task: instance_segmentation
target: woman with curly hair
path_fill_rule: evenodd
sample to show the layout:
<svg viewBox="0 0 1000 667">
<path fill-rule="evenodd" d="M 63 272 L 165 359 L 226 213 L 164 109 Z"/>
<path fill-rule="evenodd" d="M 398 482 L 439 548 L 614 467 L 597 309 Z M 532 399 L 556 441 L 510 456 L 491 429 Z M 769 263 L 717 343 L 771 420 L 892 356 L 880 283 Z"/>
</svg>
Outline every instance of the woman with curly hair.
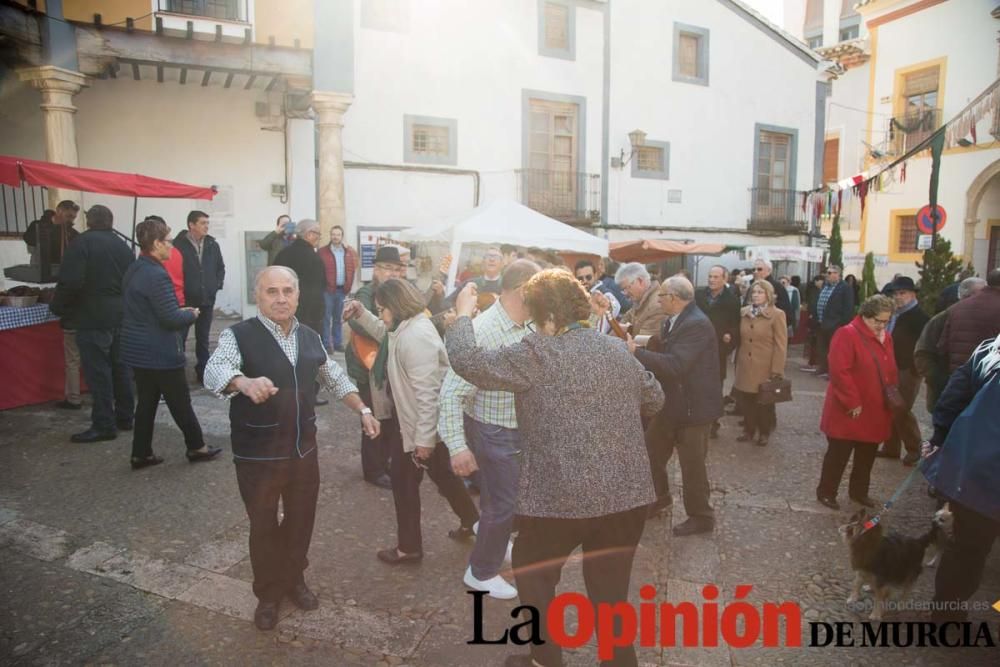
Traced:
<svg viewBox="0 0 1000 667">
<path fill-rule="evenodd" d="M 457 319 L 447 333 L 447 347 L 453 371 L 481 389 L 513 392 L 523 449 L 518 499 L 519 535 L 513 550 L 513 566 L 521 603 L 536 607 L 544 619 L 566 559 L 577 546 L 583 546 L 583 575 L 593 604 L 626 602 L 635 550 L 643 530 L 647 505 L 655 499 L 640 415 L 654 415 L 662 405 L 664 395 L 658 383 L 629 352 L 624 342 L 589 328 L 590 300 L 586 291 L 568 270 L 548 269 L 534 275 L 523 287 L 525 304 L 536 329 L 517 344 L 490 351 L 477 346 L 471 318 L 477 301 L 474 286 L 467 286 L 456 298 Z M 540 630 L 545 643 L 531 646 L 531 654 L 509 656 L 506 665 L 561 665 L 561 652 L 544 626 Z M 616 650 L 613 664 L 636 665 L 634 646 Z M 615 395 L 618 408 L 607 410 L 606 396 Z"/>
</svg>

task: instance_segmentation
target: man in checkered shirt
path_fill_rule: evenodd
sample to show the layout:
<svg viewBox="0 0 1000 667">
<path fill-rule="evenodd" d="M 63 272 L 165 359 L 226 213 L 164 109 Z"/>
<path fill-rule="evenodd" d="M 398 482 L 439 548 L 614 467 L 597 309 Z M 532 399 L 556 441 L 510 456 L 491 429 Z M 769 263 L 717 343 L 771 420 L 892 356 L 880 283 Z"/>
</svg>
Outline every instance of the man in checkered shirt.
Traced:
<svg viewBox="0 0 1000 667">
<path fill-rule="evenodd" d="M 512 599 L 518 592 L 498 574 L 508 550 L 518 490 L 520 447 L 513 393 L 481 390 L 449 370 L 441 387 L 438 432 L 450 451 L 452 468 L 457 475 L 467 476 L 480 469 L 480 519 L 477 538 L 463 582 L 473 589 L 487 592 L 494 598 Z M 520 288 L 541 268 L 530 260 L 517 260 L 506 268 L 501 279 L 501 295 L 495 304 L 473 321 L 477 344 L 487 349 L 496 349 L 518 343 L 528 332 L 526 325 L 527 314 Z"/>
<path fill-rule="evenodd" d="M 301 610 L 317 609 L 318 600 L 305 584 L 303 575 L 314 522 L 319 486 L 315 406 L 317 381 L 361 417 L 362 429 L 372 438 L 379 436 L 379 424 L 341 367 L 328 357 L 318 333 L 295 319 L 299 293 L 298 277 L 293 270 L 275 265 L 263 270 L 256 279 L 255 291 L 259 315 L 221 332 L 218 346 L 205 367 L 205 387 L 230 402 L 231 438 L 239 488 L 250 522 L 250 556 L 254 575 L 253 590 L 259 601 L 253 620 L 260 630 L 271 630 L 277 622 L 280 602 L 287 595 Z M 283 510 L 283 520 L 278 522 L 279 499 Z"/>
</svg>

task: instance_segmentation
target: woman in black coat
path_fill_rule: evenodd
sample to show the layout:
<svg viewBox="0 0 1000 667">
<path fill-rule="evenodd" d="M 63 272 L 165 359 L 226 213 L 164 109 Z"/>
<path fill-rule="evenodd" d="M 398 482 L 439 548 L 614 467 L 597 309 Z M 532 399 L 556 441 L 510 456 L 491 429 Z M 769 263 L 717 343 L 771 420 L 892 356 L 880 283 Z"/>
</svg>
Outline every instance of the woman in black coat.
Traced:
<svg viewBox="0 0 1000 667">
<path fill-rule="evenodd" d="M 156 412 L 161 396 L 165 399 L 172 417 L 184 435 L 188 460 L 194 462 L 213 459 L 222 449 L 205 445 L 200 425 L 191 405 L 189 390 L 185 375 L 185 360 L 182 332 L 196 320 L 199 310 L 192 307 L 180 308 L 169 276 L 163 264 L 170 256 L 172 244 L 168 237 L 170 229 L 161 220 L 149 219 L 137 225 L 136 235 L 142 254 L 129 267 L 123 279 L 122 361 L 133 369 L 138 400 L 135 414 L 131 466 L 138 469 L 163 463 L 163 459 L 152 452 L 152 439 Z"/>
</svg>

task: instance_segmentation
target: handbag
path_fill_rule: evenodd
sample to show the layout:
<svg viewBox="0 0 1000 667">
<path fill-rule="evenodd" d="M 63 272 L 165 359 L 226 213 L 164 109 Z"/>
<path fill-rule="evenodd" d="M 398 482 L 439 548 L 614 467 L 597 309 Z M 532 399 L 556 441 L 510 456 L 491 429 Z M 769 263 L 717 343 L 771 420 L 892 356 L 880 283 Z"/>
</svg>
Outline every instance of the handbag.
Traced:
<svg viewBox="0 0 1000 667">
<path fill-rule="evenodd" d="M 783 378 L 773 378 L 760 384 L 758 388 L 757 399 L 757 403 L 761 405 L 771 405 L 792 400 L 791 384 L 790 380 Z"/>
<path fill-rule="evenodd" d="M 908 412 L 909 408 L 900 391 L 897 385 L 886 383 L 882 374 L 880 363 L 861 332 L 856 332 L 861 339 L 863 344 L 870 354 L 876 367 L 884 398 L 886 405 L 894 415 L 901 414 Z"/>
</svg>

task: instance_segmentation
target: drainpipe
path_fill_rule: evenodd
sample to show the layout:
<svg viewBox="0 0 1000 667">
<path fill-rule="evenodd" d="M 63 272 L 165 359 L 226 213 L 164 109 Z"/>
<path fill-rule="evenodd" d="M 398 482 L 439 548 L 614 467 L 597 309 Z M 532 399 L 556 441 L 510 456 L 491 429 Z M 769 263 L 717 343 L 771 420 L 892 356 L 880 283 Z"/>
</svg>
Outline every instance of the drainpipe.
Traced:
<svg viewBox="0 0 1000 667">
<path fill-rule="evenodd" d="M 447 175 L 468 176 L 473 177 L 473 206 L 478 208 L 480 200 L 480 172 L 476 170 L 460 169 L 454 169 L 439 167 L 399 165 L 376 163 L 344 161 L 344 169 L 376 170 L 387 171 L 432 173 Z"/>
</svg>

